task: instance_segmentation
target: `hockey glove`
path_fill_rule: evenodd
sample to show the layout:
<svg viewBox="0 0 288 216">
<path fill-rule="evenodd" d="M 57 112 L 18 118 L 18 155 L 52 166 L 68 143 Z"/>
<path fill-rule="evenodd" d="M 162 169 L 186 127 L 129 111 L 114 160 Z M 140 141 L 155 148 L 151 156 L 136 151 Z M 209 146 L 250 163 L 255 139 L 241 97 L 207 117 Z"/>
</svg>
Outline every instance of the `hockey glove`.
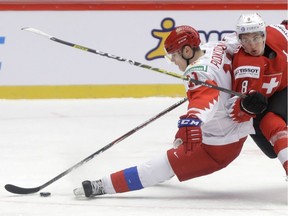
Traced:
<svg viewBox="0 0 288 216">
<path fill-rule="evenodd" d="M 237 96 L 230 98 L 228 101 L 229 106 L 228 107 L 228 111 L 229 115 L 232 119 L 232 120 L 237 122 L 239 123 L 248 121 L 252 118 L 256 117 L 256 115 L 253 115 L 246 112 L 241 109 L 241 104 L 240 106 L 241 99 L 238 97 Z M 230 104 L 231 102 L 231 106 Z"/>
<path fill-rule="evenodd" d="M 255 114 L 257 115 L 262 113 L 267 109 L 268 103 L 267 98 L 262 94 L 258 92 L 251 90 L 253 91 L 249 91 L 246 95 L 246 97 L 241 99 L 241 108 L 246 112 L 250 114 Z"/>
<path fill-rule="evenodd" d="M 191 116 L 187 117 L 185 114 L 185 116 L 181 116 L 179 121 L 178 122 L 178 131 L 175 136 L 175 139 L 173 144 L 174 148 L 178 148 L 179 145 L 183 144 L 184 146 L 184 150 L 186 154 L 192 151 L 193 151 L 194 147 L 202 143 L 202 138 L 201 121 L 195 116 Z"/>
<path fill-rule="evenodd" d="M 254 91 L 250 91 L 245 98 L 242 99 L 236 96 L 235 96 L 231 98 L 227 101 L 227 105 L 226 107 L 230 117 L 235 121 L 240 123 L 241 122 L 249 121 L 251 118 L 255 118 L 257 113 L 265 110 L 267 106 L 267 99 L 261 94 Z M 258 103 L 257 101 L 257 97 L 259 101 Z"/>
</svg>

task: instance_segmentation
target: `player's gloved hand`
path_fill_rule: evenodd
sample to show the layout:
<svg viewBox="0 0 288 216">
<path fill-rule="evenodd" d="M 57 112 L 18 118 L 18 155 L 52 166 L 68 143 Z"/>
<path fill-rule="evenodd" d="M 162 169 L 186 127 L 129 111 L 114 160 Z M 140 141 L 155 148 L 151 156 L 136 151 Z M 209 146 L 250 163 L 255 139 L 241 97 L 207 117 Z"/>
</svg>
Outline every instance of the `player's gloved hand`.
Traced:
<svg viewBox="0 0 288 216">
<path fill-rule="evenodd" d="M 256 117 L 256 115 L 250 114 L 246 112 L 241 109 L 241 98 L 237 97 L 239 96 L 235 96 L 227 100 L 225 107 L 228 113 L 230 118 L 234 121 L 239 123 L 248 121 L 252 118 Z"/>
<path fill-rule="evenodd" d="M 253 91 L 249 91 L 246 95 L 246 97 L 241 99 L 241 107 L 243 110 L 244 111 L 250 114 L 255 114 L 257 115 L 262 113 L 266 110 L 268 105 L 268 101 L 266 97 L 262 94 L 258 92 L 251 90 Z"/>
<path fill-rule="evenodd" d="M 254 91 L 250 91 L 245 98 L 242 99 L 237 96 L 235 96 L 229 99 L 228 100 L 226 104 L 226 108 L 229 115 L 234 121 L 239 122 L 244 122 L 256 117 L 256 114 L 261 114 L 259 113 L 264 112 L 268 105 L 266 97 L 259 93 Z"/>
<path fill-rule="evenodd" d="M 201 121 L 195 116 L 191 116 L 183 115 L 185 116 L 181 116 L 179 121 L 178 122 L 178 131 L 175 136 L 175 139 L 173 144 L 174 148 L 178 148 L 182 143 L 184 146 L 184 150 L 186 154 L 192 151 L 194 147 L 202 143 L 202 138 Z"/>
</svg>

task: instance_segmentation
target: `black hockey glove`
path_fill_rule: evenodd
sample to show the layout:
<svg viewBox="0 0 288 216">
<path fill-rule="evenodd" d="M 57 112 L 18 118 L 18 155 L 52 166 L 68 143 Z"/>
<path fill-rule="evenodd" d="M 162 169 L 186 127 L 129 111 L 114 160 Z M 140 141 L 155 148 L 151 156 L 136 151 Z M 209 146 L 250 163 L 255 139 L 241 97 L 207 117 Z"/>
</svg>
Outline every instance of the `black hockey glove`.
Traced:
<svg viewBox="0 0 288 216">
<path fill-rule="evenodd" d="M 268 105 L 268 101 L 266 97 L 262 94 L 258 92 L 251 90 L 253 91 L 248 91 L 250 92 L 246 94 L 246 97 L 241 99 L 241 107 L 243 110 L 244 111 L 250 114 L 255 114 L 257 115 L 262 113 L 266 110 Z"/>
</svg>

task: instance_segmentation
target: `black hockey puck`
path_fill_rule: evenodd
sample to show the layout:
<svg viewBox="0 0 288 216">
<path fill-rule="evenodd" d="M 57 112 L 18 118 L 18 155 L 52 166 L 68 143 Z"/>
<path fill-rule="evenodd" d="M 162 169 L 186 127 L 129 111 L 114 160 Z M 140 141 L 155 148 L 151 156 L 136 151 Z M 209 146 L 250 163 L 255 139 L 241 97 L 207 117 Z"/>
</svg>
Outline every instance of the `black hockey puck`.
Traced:
<svg viewBox="0 0 288 216">
<path fill-rule="evenodd" d="M 40 195 L 42 197 L 47 197 L 51 195 L 51 193 L 49 192 L 41 192 Z"/>
</svg>

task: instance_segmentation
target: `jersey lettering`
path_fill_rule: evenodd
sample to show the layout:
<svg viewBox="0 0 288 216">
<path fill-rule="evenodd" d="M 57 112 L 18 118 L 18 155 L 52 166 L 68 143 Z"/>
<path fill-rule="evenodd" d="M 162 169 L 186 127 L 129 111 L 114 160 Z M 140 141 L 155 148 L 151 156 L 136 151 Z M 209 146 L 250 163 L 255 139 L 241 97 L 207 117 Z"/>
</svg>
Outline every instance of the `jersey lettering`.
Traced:
<svg viewBox="0 0 288 216">
<path fill-rule="evenodd" d="M 219 69 L 221 67 L 223 60 L 223 56 L 225 52 L 225 50 L 228 48 L 223 44 L 218 44 L 213 50 L 211 62 L 210 63 L 214 65 Z"/>
</svg>

